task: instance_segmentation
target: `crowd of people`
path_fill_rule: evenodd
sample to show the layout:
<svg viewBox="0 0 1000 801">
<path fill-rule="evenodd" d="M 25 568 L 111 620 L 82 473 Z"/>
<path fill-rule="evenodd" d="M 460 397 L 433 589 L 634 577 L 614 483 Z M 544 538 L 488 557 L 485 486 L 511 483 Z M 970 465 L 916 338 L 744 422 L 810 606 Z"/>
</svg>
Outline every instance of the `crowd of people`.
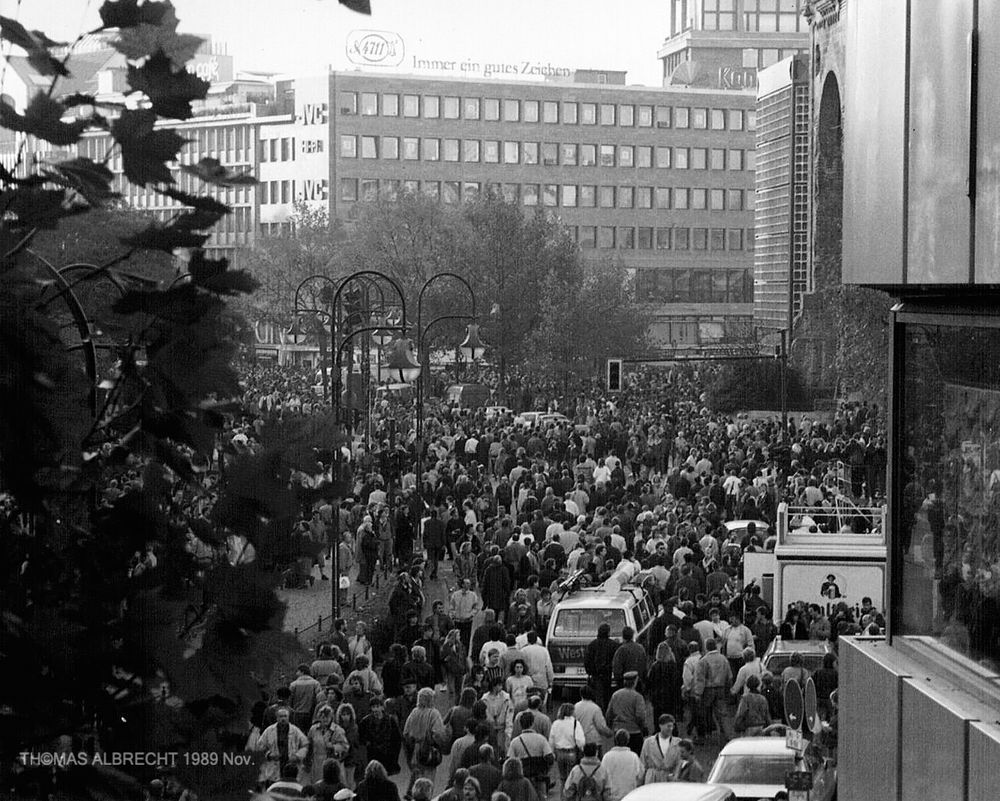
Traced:
<svg viewBox="0 0 1000 801">
<path fill-rule="evenodd" d="M 362 621 L 352 633 L 341 620 L 313 663 L 301 665 L 296 679 L 259 704 L 248 747 L 262 754 L 261 787 L 290 796 L 397 798 L 393 777 L 407 768 L 406 798 L 430 798 L 437 771 L 449 754 L 447 798 L 542 801 L 557 782 L 561 798 L 618 801 L 633 787 L 653 781 L 700 781 L 704 773 L 694 749 L 709 737 L 762 733 L 783 720 L 783 684 L 808 675 L 795 661 L 778 676 L 763 670 L 760 658 L 779 630 L 757 587 L 743 588 L 742 554 L 766 547 L 754 526 L 730 535 L 723 524 L 730 519 L 759 520 L 773 528 L 781 500 L 827 512 L 841 495 L 861 505 L 876 504 L 883 489 L 884 423 L 879 409 L 863 404 L 842 407 L 828 423 L 804 418 L 785 427 L 778 421 L 712 413 L 704 407 L 704 375 L 693 368 L 634 373 L 625 392 L 605 398 L 597 386 L 549 403 L 571 419 L 542 429 L 516 423 L 516 418 L 445 410 L 428 418 L 422 444 L 391 414 L 392 426 L 375 425 L 374 447 L 356 456 L 352 496 L 305 511 L 302 522 L 320 542 L 337 532 L 342 567 L 356 565 L 356 581 L 371 582 L 377 572 L 393 577 L 387 636 L 374 637 Z M 635 562 L 658 615 L 642 634 L 625 627 L 618 642 L 604 626 L 586 649 L 587 683 L 575 703 L 556 703 L 545 632 L 562 584 L 571 573 L 581 585 L 602 583 L 624 560 Z M 859 618 L 843 603 L 828 618 L 817 604 L 789 608 L 779 633 L 787 638 L 829 639 L 878 626 L 880 614 L 870 603 Z M 837 679 L 833 652 L 814 676 L 821 713 L 834 734 L 825 738 L 826 747 L 835 748 Z M 274 412 L 296 407 L 265 391 Z M 415 474 L 415 449 L 424 446 L 424 473 Z M 451 589 L 440 599 L 430 589 L 443 579 Z"/>
<path fill-rule="evenodd" d="M 711 412 L 705 405 L 706 368 L 686 367 L 630 373 L 625 390 L 612 396 L 594 382 L 570 388 L 513 381 L 520 398 L 567 417 L 544 428 L 521 423 L 513 416 L 435 406 L 427 410 L 422 441 L 416 439 L 410 411 L 385 400 L 369 422 L 372 436 L 349 453 L 354 480 L 350 495 L 305 506 L 291 530 L 301 546 L 284 568 L 288 586 L 335 579 L 325 557 L 337 547 L 341 572 L 360 584 L 389 580 L 388 619 L 377 627 L 361 620 L 349 631 L 343 619 L 288 685 L 264 689 L 249 724 L 246 748 L 261 758 L 258 787 L 276 798 L 397 799 L 396 775 L 408 775 L 403 796 L 422 801 L 434 795 L 436 773 L 448 764 L 444 801 L 543 801 L 556 784 L 562 799 L 618 801 L 633 787 L 654 781 L 699 781 L 705 773 L 694 752 L 708 737 L 761 733 L 782 720 L 782 683 L 806 678 L 801 669 L 772 677 L 759 659 L 778 632 L 757 587 L 743 587 L 742 556 L 767 545 L 752 526 L 730 535 L 723 524 L 734 519 L 763 521 L 773 532 L 780 501 L 813 508 L 819 520 L 843 497 L 861 506 L 878 505 L 885 487 L 883 410 L 863 403 L 844 405 L 826 422 L 803 417 L 790 423 Z M 186 531 L 193 559 L 252 561 L 255 547 L 245 537 L 230 535 L 223 549 L 209 548 L 212 508 L 230 455 L 259 448 L 267 424 L 329 413 L 314 370 L 254 364 L 244 369 L 242 409 L 228 426 L 196 492 L 177 484 L 171 523 Z M 624 561 L 635 562 L 657 614 L 643 633 L 624 628 L 620 641 L 601 628 L 586 649 L 587 682 L 574 703 L 555 698 L 553 665 L 545 643 L 548 623 L 567 576 L 584 586 L 604 581 Z M 816 605 L 789 608 L 779 632 L 785 637 L 827 638 L 879 628 L 879 610 L 837 604 L 829 617 Z M 833 656 L 814 677 L 823 714 L 836 731 L 836 668 Z M 143 476 L 134 465 L 103 487 L 100 503 L 111 506 Z M 133 556 L 130 574 L 155 569 L 162 556 L 153 541 Z M 291 479 L 317 482 L 329 477 L 334 454 L 317 449 L 315 472 Z M 425 470 L 416 474 L 418 448 Z"/>
</svg>

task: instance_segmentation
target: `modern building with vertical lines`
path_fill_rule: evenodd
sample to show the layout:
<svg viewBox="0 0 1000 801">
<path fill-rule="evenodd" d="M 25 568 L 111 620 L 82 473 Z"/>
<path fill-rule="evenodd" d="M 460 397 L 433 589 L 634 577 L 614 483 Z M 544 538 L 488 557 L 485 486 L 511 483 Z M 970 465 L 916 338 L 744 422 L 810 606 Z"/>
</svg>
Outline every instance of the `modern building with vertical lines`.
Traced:
<svg viewBox="0 0 1000 801">
<path fill-rule="evenodd" d="M 793 56 L 760 72 L 758 86 L 756 148 L 757 157 L 756 188 L 753 319 L 755 327 L 764 334 L 793 329 L 794 319 L 802 312 L 803 296 L 812 289 L 809 271 L 809 157 L 810 111 L 808 62 L 804 56 Z"/>
</svg>

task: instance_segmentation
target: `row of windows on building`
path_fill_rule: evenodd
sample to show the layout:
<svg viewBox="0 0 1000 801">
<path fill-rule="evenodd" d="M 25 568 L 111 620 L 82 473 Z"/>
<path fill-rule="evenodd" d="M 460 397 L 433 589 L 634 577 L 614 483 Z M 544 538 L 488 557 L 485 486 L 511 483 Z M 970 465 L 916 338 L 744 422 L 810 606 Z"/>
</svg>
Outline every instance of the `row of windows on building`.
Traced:
<svg viewBox="0 0 1000 801">
<path fill-rule="evenodd" d="M 656 250 L 689 251 L 736 252 L 753 249 L 753 231 L 736 228 L 708 228 L 629 226 L 583 226 L 563 225 L 572 240 L 584 249 Z"/>
<path fill-rule="evenodd" d="M 701 20 L 695 20 L 695 0 L 671 0 L 671 36 L 695 27 L 701 30 L 762 32 L 802 32 L 807 24 L 801 16 L 807 0 L 701 0 Z"/>
<path fill-rule="evenodd" d="M 387 93 L 341 91 L 339 97 L 339 107 L 341 115 L 352 115 L 456 120 L 588 125 L 742 131 L 755 129 L 755 110 L 743 109 L 566 101 L 550 101 Z"/>
<path fill-rule="evenodd" d="M 740 18 L 736 0 L 703 0 L 701 30 L 733 31 L 737 30 L 737 21 L 741 19 L 743 24 L 740 30 L 751 32 L 801 32 L 805 23 L 801 15 L 805 0 L 740 0 L 743 14 Z"/>
<path fill-rule="evenodd" d="M 228 205 L 253 203 L 255 187 L 242 185 L 225 187 L 207 183 L 198 178 L 175 167 L 171 172 L 175 182 L 173 188 L 188 194 L 209 196 L 220 202 Z M 181 207 L 180 202 L 142 186 L 137 185 L 126 180 L 123 173 L 118 173 L 112 185 L 112 189 L 121 193 L 123 198 L 128 204 L 137 208 Z"/>
<path fill-rule="evenodd" d="M 742 48 L 742 67 L 749 68 L 764 69 L 788 57 L 806 52 L 799 48 Z M 662 58 L 663 78 L 670 78 L 675 70 L 683 63 L 693 60 L 697 51 L 690 48 L 684 48 Z"/>
<path fill-rule="evenodd" d="M 218 234 L 244 232 L 250 232 L 252 228 L 252 209 L 248 206 L 239 206 L 232 209 L 230 213 L 224 216 L 210 230 L 210 234 Z M 151 209 L 146 212 L 155 220 L 163 224 L 169 223 L 178 213 L 177 209 L 161 209 Z"/>
<path fill-rule="evenodd" d="M 508 202 L 531 206 L 574 208 L 669 209 L 677 210 L 740 211 L 753 209 L 755 194 L 752 190 L 717 188 L 685 187 L 619 186 L 502 183 L 468 181 L 426 181 L 392 179 L 342 178 L 339 184 L 339 198 L 341 202 L 372 201 L 379 199 L 396 200 L 400 195 L 421 193 L 445 203 L 474 202 L 484 191 Z M 262 184 L 262 202 L 279 203 L 288 201 L 273 198 L 284 196 L 284 189 L 275 195 L 273 184 L 289 182 L 271 182 L 272 188 L 264 201 Z M 294 198 L 294 186 L 289 190 Z"/>
<path fill-rule="evenodd" d="M 753 303 L 753 270 L 695 269 L 637 269 L 636 278 L 636 297 L 641 302 L 672 303 Z"/>
<path fill-rule="evenodd" d="M 755 169 L 755 151 L 738 148 L 719 148 L 600 144 L 550 143 L 447 138 L 431 138 L 357 135 L 345 134 L 340 137 L 340 157 L 346 158 L 437 161 L 492 164 L 562 166 L 720 170 L 738 171 Z"/>
<path fill-rule="evenodd" d="M 752 318 L 739 316 L 715 317 L 702 316 L 693 318 L 681 317 L 655 321 L 652 326 L 653 341 L 661 346 L 698 345 L 745 341 L 752 328 Z"/>
</svg>

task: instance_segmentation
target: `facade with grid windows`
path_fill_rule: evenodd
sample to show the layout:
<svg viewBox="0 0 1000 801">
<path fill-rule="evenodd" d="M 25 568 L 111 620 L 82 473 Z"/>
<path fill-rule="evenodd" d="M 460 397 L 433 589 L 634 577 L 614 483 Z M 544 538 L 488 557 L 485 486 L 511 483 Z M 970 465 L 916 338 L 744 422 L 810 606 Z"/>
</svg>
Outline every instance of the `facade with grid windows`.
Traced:
<svg viewBox="0 0 1000 801">
<path fill-rule="evenodd" d="M 637 296 L 655 307 L 656 322 L 651 337 L 663 350 L 745 339 L 751 330 L 755 102 L 751 93 L 553 82 L 513 83 L 365 73 L 331 74 L 332 214 L 349 220 L 358 202 L 419 192 L 446 204 L 458 204 L 491 193 L 522 205 L 528 213 L 539 208 L 557 216 L 589 259 L 619 258 L 634 271 Z"/>
<path fill-rule="evenodd" d="M 631 87 L 623 83 L 505 82 L 347 71 L 277 83 L 272 103 L 199 108 L 191 120 L 166 123 L 187 140 L 173 173 L 181 191 L 208 191 L 235 209 L 211 233 L 206 247 L 226 255 L 262 237 L 290 232 L 296 202 L 327 210 L 330 215 L 350 222 L 361 202 L 419 192 L 445 204 L 456 204 L 491 193 L 522 205 L 527 214 L 539 209 L 558 217 L 588 259 L 620 259 L 632 272 L 638 298 L 654 307 L 656 323 L 651 334 L 660 351 L 746 339 L 751 330 L 755 110 L 753 93 Z M 152 189 L 131 186 L 124 180 L 120 157 L 107 134 L 98 131 L 85 135 L 80 154 L 108 161 L 116 176 L 115 187 L 129 204 L 165 222 L 180 210 L 180 204 Z M 212 156 L 228 167 L 255 173 L 257 186 L 222 188 L 204 185 L 178 168 Z"/>
<path fill-rule="evenodd" d="M 727 89 L 754 89 L 757 85 L 757 72 L 795 54 L 807 54 L 809 39 L 807 13 L 808 0 L 669 0 L 670 34 L 658 52 L 664 85 L 685 86 Z"/>
<path fill-rule="evenodd" d="M 793 57 L 761 72 L 757 108 L 757 147 L 754 273 L 754 326 L 763 333 L 792 330 L 796 317 L 801 313 L 805 294 L 812 290 L 809 251 L 809 140 L 811 127 L 809 93 L 808 62 L 802 57 Z"/>
</svg>

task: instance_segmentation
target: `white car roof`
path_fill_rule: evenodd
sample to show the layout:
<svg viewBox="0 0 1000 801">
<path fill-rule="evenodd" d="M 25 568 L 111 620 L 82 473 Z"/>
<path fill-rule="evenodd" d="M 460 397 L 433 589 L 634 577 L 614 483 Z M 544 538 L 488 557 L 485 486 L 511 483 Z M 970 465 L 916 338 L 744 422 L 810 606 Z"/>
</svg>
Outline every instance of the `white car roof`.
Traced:
<svg viewBox="0 0 1000 801">
<path fill-rule="evenodd" d="M 733 521 L 728 521 L 724 524 L 728 532 L 729 531 L 746 529 L 748 523 L 753 522 L 758 531 L 768 531 L 770 528 L 766 522 L 758 520 L 735 520 Z"/>
<path fill-rule="evenodd" d="M 743 737 L 732 740 L 725 745 L 720 752 L 720 756 L 745 755 L 763 755 L 794 756 L 794 752 L 786 746 L 784 737 L 769 737 L 759 736 L 757 737 Z"/>
<path fill-rule="evenodd" d="M 718 785 L 709 785 L 696 783 L 674 782 L 667 783 L 655 783 L 644 785 L 630 792 L 624 797 L 622 801 L 726 801 L 734 796 L 732 792 L 728 787 Z"/>
</svg>

